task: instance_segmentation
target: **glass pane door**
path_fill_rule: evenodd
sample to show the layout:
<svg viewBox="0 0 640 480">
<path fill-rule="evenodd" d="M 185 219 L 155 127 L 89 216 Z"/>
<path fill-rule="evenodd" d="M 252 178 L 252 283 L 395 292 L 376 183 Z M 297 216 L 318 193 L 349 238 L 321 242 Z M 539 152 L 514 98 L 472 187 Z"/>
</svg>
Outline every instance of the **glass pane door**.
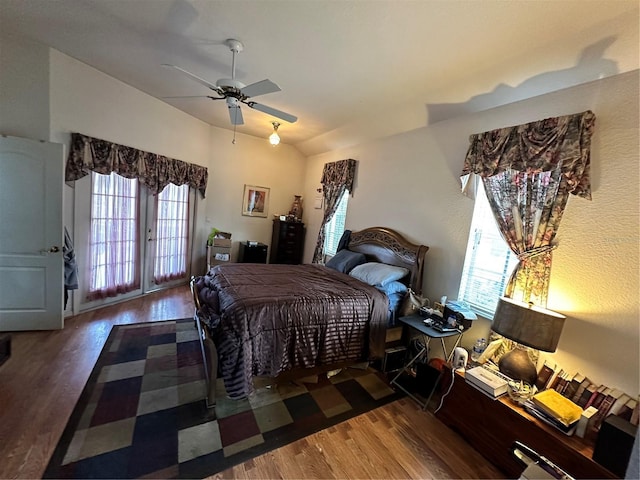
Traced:
<svg viewBox="0 0 640 480">
<path fill-rule="evenodd" d="M 147 218 L 151 220 L 147 229 L 147 241 L 146 270 L 147 274 L 146 291 L 182 283 L 190 276 L 191 231 L 193 222 L 193 207 L 192 194 L 187 185 L 177 186 L 170 183 L 162 192 L 155 197 L 150 198 Z"/>
</svg>

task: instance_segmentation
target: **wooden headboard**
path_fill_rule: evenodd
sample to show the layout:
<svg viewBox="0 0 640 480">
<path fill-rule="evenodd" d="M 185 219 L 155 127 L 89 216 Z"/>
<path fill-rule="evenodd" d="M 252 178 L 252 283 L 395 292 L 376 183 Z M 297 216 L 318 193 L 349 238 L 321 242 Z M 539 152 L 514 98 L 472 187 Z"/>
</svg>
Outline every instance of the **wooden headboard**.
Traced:
<svg viewBox="0 0 640 480">
<path fill-rule="evenodd" d="M 368 260 L 408 268 L 411 272 L 409 286 L 417 293 L 422 293 L 422 285 L 424 262 L 424 256 L 430 247 L 423 245 L 415 244 L 406 239 L 399 233 L 391 229 L 383 227 L 373 227 L 362 230 L 351 232 L 347 248 L 352 251 L 364 253 Z"/>
</svg>

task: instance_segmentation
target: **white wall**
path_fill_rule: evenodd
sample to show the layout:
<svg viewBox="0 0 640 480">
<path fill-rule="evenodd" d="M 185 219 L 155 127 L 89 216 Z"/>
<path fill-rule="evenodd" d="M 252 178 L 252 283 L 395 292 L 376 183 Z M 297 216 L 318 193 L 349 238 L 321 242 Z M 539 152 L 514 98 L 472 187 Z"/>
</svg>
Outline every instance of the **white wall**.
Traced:
<svg viewBox="0 0 640 480">
<path fill-rule="evenodd" d="M 42 140 L 49 140 L 49 73 L 48 68 L 49 48 L 36 43 L 13 37 L 1 37 L 0 42 L 0 134 Z"/>
<path fill-rule="evenodd" d="M 294 147 L 281 143 L 275 147 L 271 146 L 266 139 L 239 134 L 235 145 L 231 144 L 232 131 L 211 128 L 219 133 L 211 138 L 211 158 L 209 174 L 206 227 L 207 233 L 214 227 L 231 232 L 233 241 L 232 257 L 237 256 L 238 242 L 253 240 L 270 245 L 271 241 L 273 215 L 285 214 L 290 210 L 295 194 L 301 194 L 306 164 L 303 156 Z M 270 188 L 270 197 L 266 218 L 241 216 L 243 194 L 245 184 Z"/>
<path fill-rule="evenodd" d="M 412 240 L 429 246 L 425 267 L 424 292 L 432 301 L 444 294 L 453 299 L 457 296 L 474 202 L 460 193 L 459 175 L 466 152 L 470 134 L 555 116 L 592 110 L 597 118 L 592 144 L 592 177 L 593 201 L 571 197 L 556 238 L 559 247 L 554 253 L 548 307 L 566 314 L 568 318 L 556 353 L 550 356 L 566 370 L 582 372 L 593 381 L 618 387 L 631 394 L 637 394 L 639 386 L 639 249 L 640 239 L 638 229 L 639 209 L 638 70 L 486 111 L 470 114 L 384 139 L 309 158 L 304 194 L 309 198 L 319 184 L 323 163 L 348 158 L 359 160 L 353 198 L 349 202 L 347 228 L 354 230 L 376 225 L 387 226 L 398 230 Z M 477 337 L 488 335 L 489 321 L 481 320 L 465 335 L 463 345 L 469 348 Z M 322 210 L 306 209 L 305 218 L 311 231 L 318 232 Z M 314 237 L 305 244 L 305 260 L 310 262 L 314 247 Z"/>
</svg>

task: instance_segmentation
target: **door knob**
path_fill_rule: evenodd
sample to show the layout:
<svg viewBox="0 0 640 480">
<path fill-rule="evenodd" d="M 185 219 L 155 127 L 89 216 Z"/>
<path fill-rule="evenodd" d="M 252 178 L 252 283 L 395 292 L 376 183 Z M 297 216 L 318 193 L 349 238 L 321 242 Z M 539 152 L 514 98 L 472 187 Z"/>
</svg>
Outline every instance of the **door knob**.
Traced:
<svg viewBox="0 0 640 480">
<path fill-rule="evenodd" d="M 54 246 L 49 249 L 50 254 L 51 253 L 56 253 L 60 251 L 59 247 L 58 246 Z"/>
</svg>

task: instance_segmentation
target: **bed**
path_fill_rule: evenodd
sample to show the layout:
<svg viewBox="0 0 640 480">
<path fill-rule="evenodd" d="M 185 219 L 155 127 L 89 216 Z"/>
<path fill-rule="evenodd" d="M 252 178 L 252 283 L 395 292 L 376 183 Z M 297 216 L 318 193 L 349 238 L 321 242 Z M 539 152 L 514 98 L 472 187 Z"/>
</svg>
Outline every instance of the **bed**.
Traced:
<svg viewBox="0 0 640 480">
<path fill-rule="evenodd" d="M 374 227 L 355 232 L 346 231 L 341 240 L 338 253 L 325 266 L 313 264 L 293 265 L 269 264 L 227 264 L 214 267 L 206 275 L 193 278 L 191 284 L 195 306 L 195 320 L 200 334 L 202 354 L 208 383 L 206 403 L 209 408 L 215 407 L 216 379 L 219 373 L 230 398 L 243 398 L 253 392 L 253 376 L 269 377 L 277 381 L 330 371 L 363 361 L 370 361 L 382 358 L 388 337 L 387 330 L 394 325 L 396 309 L 408 288 L 421 293 L 424 259 L 428 247 L 410 242 L 396 231 L 381 227 Z"/>
</svg>

